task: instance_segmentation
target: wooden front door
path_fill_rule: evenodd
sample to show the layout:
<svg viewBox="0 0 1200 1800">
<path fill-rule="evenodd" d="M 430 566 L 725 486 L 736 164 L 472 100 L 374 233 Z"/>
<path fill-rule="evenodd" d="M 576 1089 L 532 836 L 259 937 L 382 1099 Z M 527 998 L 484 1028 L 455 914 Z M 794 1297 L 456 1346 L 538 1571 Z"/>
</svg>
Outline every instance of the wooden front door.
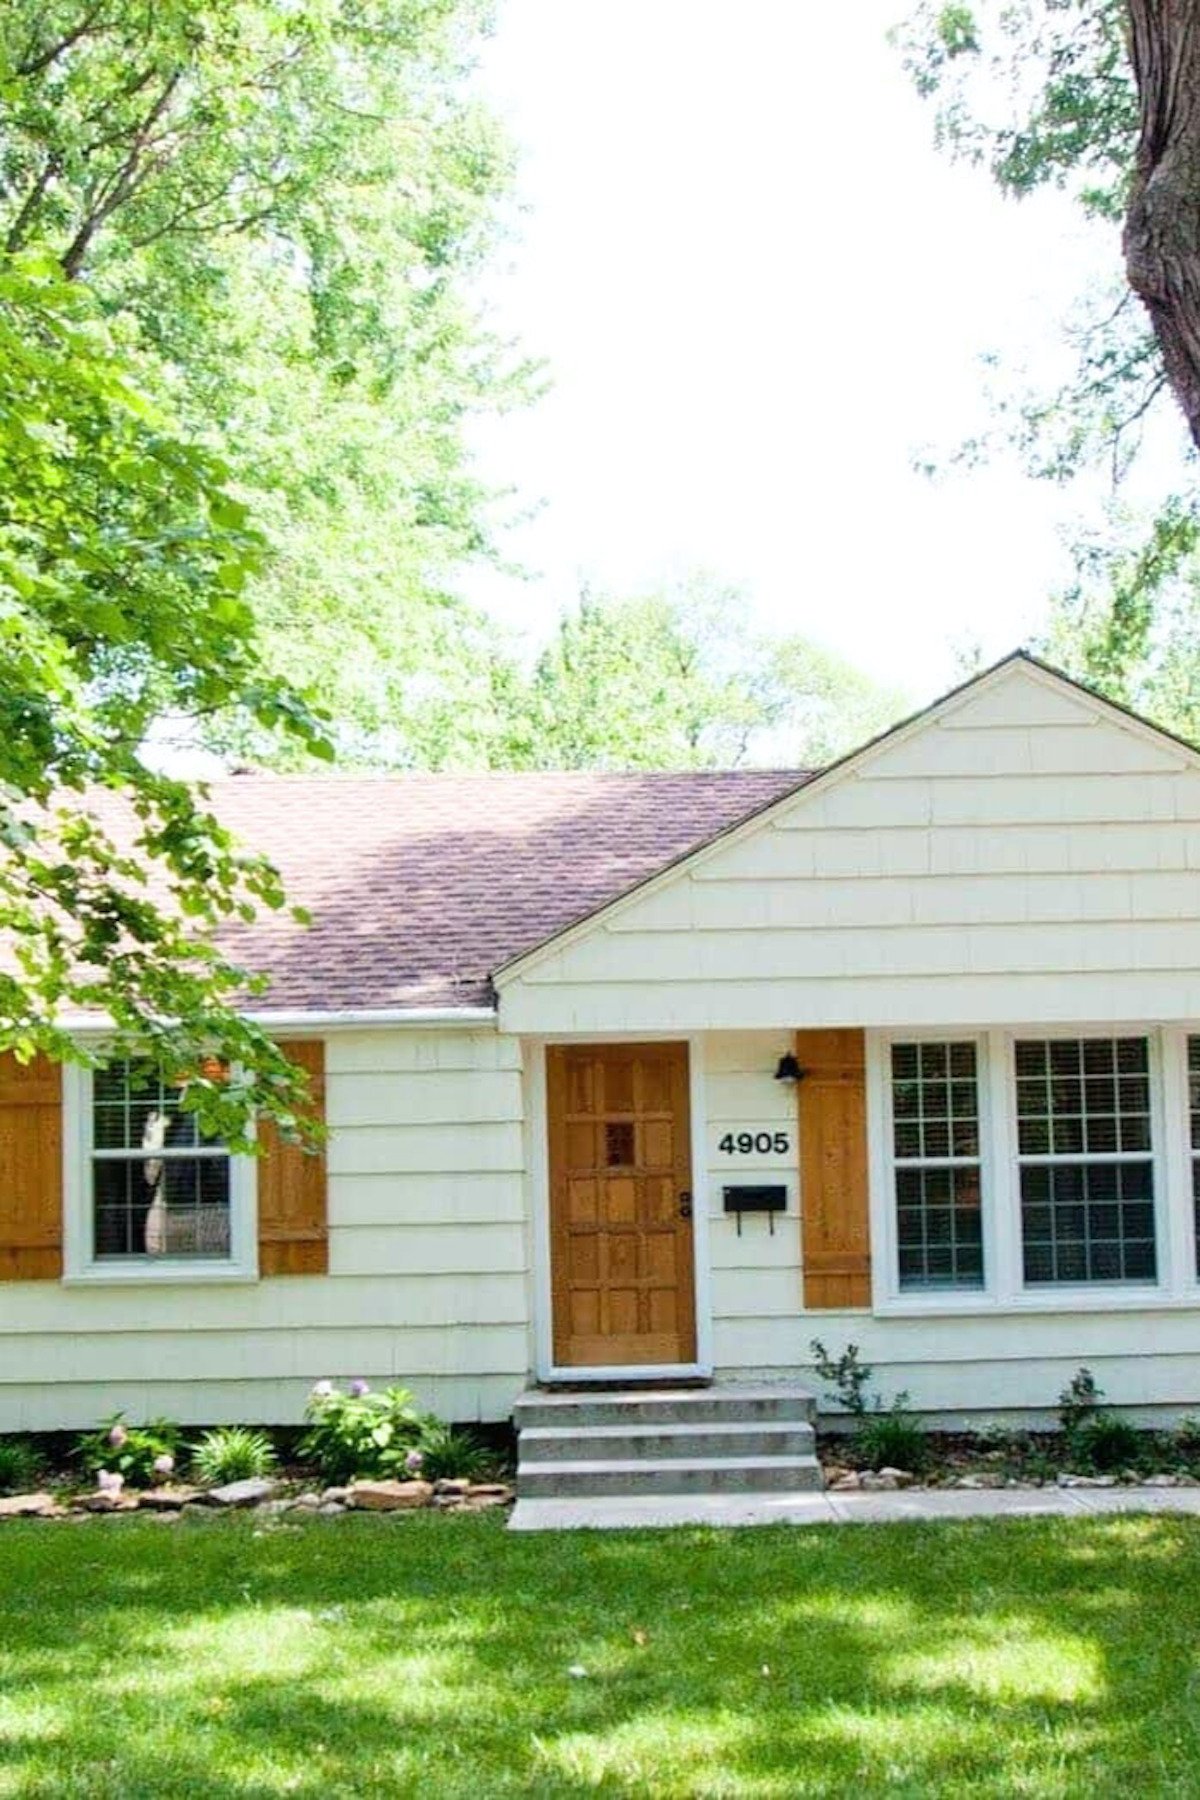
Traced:
<svg viewBox="0 0 1200 1800">
<path fill-rule="evenodd" d="M 688 1047 L 683 1042 L 550 1047 L 547 1053 L 553 1331 L 556 1367 L 692 1363 L 696 1355 L 688 1071 Z"/>
</svg>

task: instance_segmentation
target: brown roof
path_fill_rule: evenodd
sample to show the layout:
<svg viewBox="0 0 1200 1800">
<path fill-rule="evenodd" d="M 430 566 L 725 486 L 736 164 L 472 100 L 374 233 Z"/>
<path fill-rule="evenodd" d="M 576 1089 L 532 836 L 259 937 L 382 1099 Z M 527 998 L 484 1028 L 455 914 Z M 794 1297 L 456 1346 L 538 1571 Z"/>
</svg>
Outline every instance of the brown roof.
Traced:
<svg viewBox="0 0 1200 1800">
<path fill-rule="evenodd" d="M 271 976 L 271 986 L 256 1006 L 274 1011 L 462 1007 L 491 1003 L 491 973 L 787 792 L 806 778 L 800 771 L 742 771 L 727 773 L 563 773 L 307 777 L 237 776 L 212 783 L 213 809 L 249 848 L 268 855 L 282 871 L 291 901 L 308 907 L 315 921 L 307 929 L 276 915 L 229 931 L 224 941 L 236 959 Z"/>
</svg>

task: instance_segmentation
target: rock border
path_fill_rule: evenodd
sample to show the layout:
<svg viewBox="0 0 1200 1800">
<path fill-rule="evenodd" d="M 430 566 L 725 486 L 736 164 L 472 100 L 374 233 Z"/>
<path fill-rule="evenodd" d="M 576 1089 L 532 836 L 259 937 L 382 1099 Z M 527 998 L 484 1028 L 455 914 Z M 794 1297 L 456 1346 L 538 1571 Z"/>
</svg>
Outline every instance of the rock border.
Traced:
<svg viewBox="0 0 1200 1800">
<path fill-rule="evenodd" d="M 510 1484 L 447 1479 L 432 1482 L 358 1481 L 343 1485 L 287 1493 L 279 1480 L 253 1479 L 208 1489 L 171 1484 L 148 1490 L 103 1490 L 60 1497 L 48 1490 L 0 1497 L 0 1522 L 9 1519 L 74 1520 L 143 1514 L 168 1523 L 188 1515 L 212 1518 L 223 1512 L 246 1511 L 270 1520 L 341 1516 L 351 1512 L 396 1513 L 423 1510 L 443 1513 L 476 1512 L 511 1505 L 516 1495 Z"/>
</svg>

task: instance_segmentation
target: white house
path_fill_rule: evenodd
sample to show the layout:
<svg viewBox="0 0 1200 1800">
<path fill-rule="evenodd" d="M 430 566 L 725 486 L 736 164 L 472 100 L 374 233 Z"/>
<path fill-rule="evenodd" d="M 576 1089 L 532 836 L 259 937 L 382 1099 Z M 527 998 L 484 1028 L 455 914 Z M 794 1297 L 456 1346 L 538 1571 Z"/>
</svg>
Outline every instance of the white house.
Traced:
<svg viewBox="0 0 1200 1800">
<path fill-rule="evenodd" d="M 904 1388 L 928 1415 L 1038 1413 L 1085 1362 L 1117 1404 L 1175 1411 L 1200 1404 L 1200 759 L 1191 748 L 1019 654 L 822 773 L 234 778 L 216 788 L 217 809 L 249 843 L 273 856 L 315 925 L 256 925 L 236 947 L 273 977 L 265 1018 L 310 1069 L 330 1127 L 326 1163 L 277 1146 L 258 1164 L 191 1141 L 166 1092 L 145 1096 L 119 1067 L 98 1074 L 0 1065 L 0 1431 L 79 1427 L 116 1408 L 190 1421 L 294 1421 L 318 1376 L 398 1380 L 455 1420 L 503 1420 L 527 1382 L 805 1375 L 810 1339 L 859 1344 L 885 1389 Z"/>
</svg>

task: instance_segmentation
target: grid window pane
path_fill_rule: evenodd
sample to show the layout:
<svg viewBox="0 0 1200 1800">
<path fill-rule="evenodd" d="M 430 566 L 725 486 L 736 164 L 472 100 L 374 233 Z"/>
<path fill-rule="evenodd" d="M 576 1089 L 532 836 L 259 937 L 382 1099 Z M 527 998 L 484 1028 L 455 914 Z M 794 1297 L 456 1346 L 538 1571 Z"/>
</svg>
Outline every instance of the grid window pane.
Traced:
<svg viewBox="0 0 1200 1800">
<path fill-rule="evenodd" d="M 1026 1040 L 1015 1044 L 1015 1059 L 1024 1269 L 1027 1284 L 1152 1281 L 1157 1278 L 1150 1109 L 1149 1046 L 1144 1038 Z"/>
<path fill-rule="evenodd" d="M 938 1043 L 897 1043 L 891 1047 L 892 1100 L 898 1271 L 900 1290 L 982 1288 L 984 1281 L 976 1046 L 970 1042 Z"/>
<path fill-rule="evenodd" d="M 223 1149 L 200 1135 L 195 1116 L 182 1110 L 180 1085 L 166 1082 L 152 1066 L 123 1060 L 96 1071 L 93 1080 L 93 1247 L 96 1258 L 147 1257 L 228 1258 L 230 1254 L 230 1161 Z"/>
</svg>

